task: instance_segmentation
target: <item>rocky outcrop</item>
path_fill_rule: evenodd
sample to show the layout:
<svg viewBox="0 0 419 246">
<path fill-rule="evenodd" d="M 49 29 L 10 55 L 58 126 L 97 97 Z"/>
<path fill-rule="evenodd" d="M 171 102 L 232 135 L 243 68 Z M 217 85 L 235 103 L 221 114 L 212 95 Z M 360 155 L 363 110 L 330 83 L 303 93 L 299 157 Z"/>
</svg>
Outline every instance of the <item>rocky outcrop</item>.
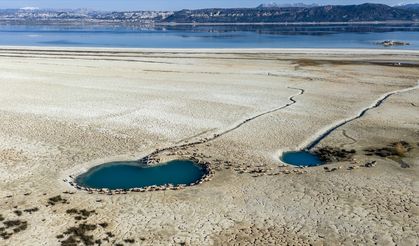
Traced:
<svg viewBox="0 0 419 246">
<path fill-rule="evenodd" d="M 385 41 L 379 42 L 376 44 L 381 45 L 386 47 L 393 46 L 407 46 L 411 44 L 407 42 L 397 41 L 387 40 Z"/>
</svg>

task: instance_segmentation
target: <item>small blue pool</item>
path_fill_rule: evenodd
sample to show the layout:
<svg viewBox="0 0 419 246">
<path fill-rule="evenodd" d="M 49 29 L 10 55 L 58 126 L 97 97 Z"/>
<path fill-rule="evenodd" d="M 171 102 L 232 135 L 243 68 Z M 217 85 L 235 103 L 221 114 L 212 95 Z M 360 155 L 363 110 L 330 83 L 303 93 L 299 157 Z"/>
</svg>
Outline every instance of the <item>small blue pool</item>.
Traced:
<svg viewBox="0 0 419 246">
<path fill-rule="evenodd" d="M 201 179 L 205 174 L 204 168 L 191 161 L 183 160 L 177 160 L 154 166 L 146 166 L 136 162 L 116 162 L 108 163 L 92 168 L 87 172 L 77 177 L 75 181 L 78 185 L 89 188 L 102 189 L 100 188 L 115 189 L 122 189 L 141 188 L 154 185 L 158 186 L 171 184 L 176 185 L 193 183 Z"/>
<path fill-rule="evenodd" d="M 285 152 L 281 157 L 281 161 L 282 161 L 288 164 L 296 166 L 317 166 L 325 163 L 318 157 L 318 156 L 308 151 L 292 151 L 288 152 Z"/>
</svg>

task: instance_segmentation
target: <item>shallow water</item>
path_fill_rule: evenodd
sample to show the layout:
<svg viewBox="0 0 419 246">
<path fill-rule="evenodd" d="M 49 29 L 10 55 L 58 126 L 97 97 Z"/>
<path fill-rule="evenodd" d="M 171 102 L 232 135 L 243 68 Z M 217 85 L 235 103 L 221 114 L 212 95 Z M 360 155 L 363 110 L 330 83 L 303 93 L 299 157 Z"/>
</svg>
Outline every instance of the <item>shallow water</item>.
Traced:
<svg viewBox="0 0 419 246">
<path fill-rule="evenodd" d="M 291 165 L 298 166 L 317 166 L 323 164 L 322 160 L 317 156 L 307 151 L 293 151 L 289 152 L 285 152 L 281 157 L 281 160 L 286 163 Z"/>
<path fill-rule="evenodd" d="M 203 169 L 191 161 L 179 160 L 168 162 L 160 165 L 151 167 L 142 165 L 137 162 L 118 162 L 108 163 L 94 167 L 84 174 L 80 175 L 76 179 L 77 184 L 85 187 L 98 189 L 102 188 L 115 189 L 121 189 L 140 188 L 155 185 L 160 185 L 171 184 L 175 185 L 184 184 L 189 184 L 200 180 L 205 173 Z"/>
<path fill-rule="evenodd" d="M 386 40 L 398 40 L 410 42 L 410 46 L 389 47 L 385 49 L 419 49 L 419 25 L 415 24 L 403 25 L 389 25 L 270 25 L 216 26 L 171 26 L 147 28 L 120 26 L 97 26 L 17 25 L 0 25 L 0 45 L 29 46 L 60 46 L 83 47 L 121 47 L 144 48 L 384 48 L 375 43 Z"/>
</svg>

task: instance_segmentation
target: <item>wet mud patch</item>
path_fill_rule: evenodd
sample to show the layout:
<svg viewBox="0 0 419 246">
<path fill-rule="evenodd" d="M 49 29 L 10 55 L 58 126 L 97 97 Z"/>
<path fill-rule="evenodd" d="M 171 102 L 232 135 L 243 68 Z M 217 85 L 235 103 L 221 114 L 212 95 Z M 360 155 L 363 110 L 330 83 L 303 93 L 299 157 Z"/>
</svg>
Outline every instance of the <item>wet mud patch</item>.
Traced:
<svg viewBox="0 0 419 246">
<path fill-rule="evenodd" d="M 348 161 L 352 161 L 355 154 L 356 154 L 356 150 L 353 149 L 349 150 L 341 148 L 334 147 L 328 146 L 324 146 L 326 147 L 319 148 L 312 150 L 306 150 L 287 152 L 283 153 L 280 159 L 285 163 L 299 167 L 307 167 L 323 165 L 328 163 L 337 162 Z"/>
<path fill-rule="evenodd" d="M 313 153 L 319 157 L 324 163 L 339 162 L 345 161 L 349 161 L 353 160 L 353 156 L 356 154 L 356 150 L 353 149 L 349 150 L 344 149 L 335 147 L 327 146 L 313 150 Z"/>
<path fill-rule="evenodd" d="M 394 156 L 401 157 L 405 157 L 413 148 L 413 146 L 407 142 L 403 141 L 398 141 L 400 142 L 395 142 L 388 145 L 384 147 L 378 148 L 370 147 L 363 150 L 367 153 L 364 155 L 370 156 L 389 157 L 396 157 Z"/>
<path fill-rule="evenodd" d="M 364 151 L 366 156 L 375 156 L 383 158 L 388 158 L 393 160 L 399 163 L 402 168 L 410 168 L 411 165 L 403 160 L 403 158 L 407 156 L 414 148 L 415 147 L 411 144 L 405 141 L 397 141 L 399 142 L 395 142 L 391 143 L 384 147 L 377 147 L 379 148 L 373 147 L 365 148 Z"/>
</svg>

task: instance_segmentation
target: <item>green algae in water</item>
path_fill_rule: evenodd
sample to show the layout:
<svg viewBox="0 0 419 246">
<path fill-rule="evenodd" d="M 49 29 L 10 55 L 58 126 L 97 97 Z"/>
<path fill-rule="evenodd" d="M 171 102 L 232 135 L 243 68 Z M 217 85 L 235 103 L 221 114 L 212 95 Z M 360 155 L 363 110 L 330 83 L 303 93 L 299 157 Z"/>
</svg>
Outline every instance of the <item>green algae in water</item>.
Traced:
<svg viewBox="0 0 419 246">
<path fill-rule="evenodd" d="M 289 151 L 291 152 L 286 152 L 282 154 L 281 160 L 286 163 L 291 165 L 298 166 L 317 166 L 325 163 L 318 157 L 318 156 L 308 151 Z"/>
<path fill-rule="evenodd" d="M 154 166 L 146 166 L 136 162 L 118 162 L 106 163 L 93 168 L 76 178 L 76 183 L 81 186 L 85 187 L 98 189 L 105 188 L 113 190 L 116 189 L 122 189 L 141 188 L 154 185 L 164 185 L 171 184 L 176 185 L 193 183 L 201 179 L 205 174 L 205 170 L 193 162 L 185 160 L 176 160 Z"/>
</svg>

